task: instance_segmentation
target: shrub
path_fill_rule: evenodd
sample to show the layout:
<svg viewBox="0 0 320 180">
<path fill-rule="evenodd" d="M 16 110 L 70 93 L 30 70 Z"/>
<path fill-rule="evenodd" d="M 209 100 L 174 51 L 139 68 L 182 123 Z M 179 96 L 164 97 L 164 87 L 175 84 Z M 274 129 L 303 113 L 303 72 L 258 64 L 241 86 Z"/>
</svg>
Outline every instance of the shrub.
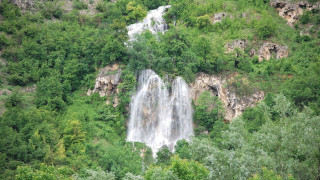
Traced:
<svg viewBox="0 0 320 180">
<path fill-rule="evenodd" d="M 308 13 L 306 13 L 302 15 L 301 18 L 301 22 L 302 24 L 306 24 L 309 23 L 310 19 L 310 17 Z"/>
<path fill-rule="evenodd" d="M 266 39 L 270 37 L 271 35 L 275 33 L 276 28 L 276 24 L 271 16 L 266 14 L 263 14 L 260 20 L 256 22 L 255 26 L 256 30 L 256 35 L 261 39 Z"/>
<path fill-rule="evenodd" d="M 88 5 L 82 0 L 74 0 L 73 3 L 73 8 L 78 9 L 76 10 L 88 9 Z"/>
<path fill-rule="evenodd" d="M 10 42 L 8 38 L 3 34 L 0 34 L 0 50 L 1 50 L 6 46 L 10 44 Z"/>
</svg>

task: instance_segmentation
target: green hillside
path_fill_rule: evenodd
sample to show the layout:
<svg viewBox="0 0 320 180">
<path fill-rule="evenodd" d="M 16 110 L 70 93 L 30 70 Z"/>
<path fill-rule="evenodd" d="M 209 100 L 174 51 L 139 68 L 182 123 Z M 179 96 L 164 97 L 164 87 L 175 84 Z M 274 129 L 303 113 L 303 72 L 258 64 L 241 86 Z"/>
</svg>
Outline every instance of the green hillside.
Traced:
<svg viewBox="0 0 320 180">
<path fill-rule="evenodd" d="M 78 0 L 27 1 L 1 0 L 0 8 L 0 179 L 103 179 L 148 180 L 247 179 L 320 179 L 320 3 L 316 0 L 309 0 L 308 5 L 301 5 L 301 15 L 297 15 L 294 23 L 290 24 L 279 13 L 269 0 Z M 135 92 L 137 81 L 136 76 L 142 69 L 151 69 L 161 76 L 170 79 L 181 76 L 189 83 L 194 82 L 199 72 L 224 77 L 232 77 L 225 86 L 234 90 L 238 97 L 250 97 L 256 89 L 264 92 L 264 99 L 255 106 L 246 108 L 242 115 L 230 121 L 225 120 L 225 111 L 218 98 L 212 96 L 208 93 L 203 93 L 193 105 L 194 112 L 193 119 L 195 135 L 190 142 L 183 140 L 177 142 L 174 153 L 163 147 L 157 154 L 157 158 L 153 158 L 151 149 L 142 143 L 126 142 L 130 98 Z M 128 36 L 127 26 L 145 18 L 148 11 L 167 4 L 171 5 L 164 17 L 168 25 L 168 31 L 156 35 L 146 30 L 127 46 Z M 122 70 L 121 79 L 118 86 L 119 92 L 112 97 L 119 99 L 118 105 L 107 104 L 106 100 L 111 97 L 101 97 L 96 93 L 88 96 L 87 91 L 94 88 L 96 78 L 101 68 L 117 63 Z M 244 42 L 244 46 L 233 46 L 234 42 Z M 266 52 L 262 49 L 268 45 L 273 47 Z M 289 1 L 295 5 L 301 1 Z M 266 57 L 270 50 L 270 58 Z"/>
</svg>

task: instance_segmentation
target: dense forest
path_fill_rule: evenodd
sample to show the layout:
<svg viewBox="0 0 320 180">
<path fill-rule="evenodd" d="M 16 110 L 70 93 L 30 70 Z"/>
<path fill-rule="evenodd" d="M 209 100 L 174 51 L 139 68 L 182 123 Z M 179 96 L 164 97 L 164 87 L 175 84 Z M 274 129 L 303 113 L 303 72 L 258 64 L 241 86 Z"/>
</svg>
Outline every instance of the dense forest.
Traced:
<svg viewBox="0 0 320 180">
<path fill-rule="evenodd" d="M 303 12 L 294 23 L 290 24 L 280 16 L 269 0 L 54 0 L 47 1 L 30 0 L 32 7 L 23 8 L 13 0 L 0 0 L 0 179 L 97 179 L 156 180 L 241 179 L 320 179 L 320 3 L 316 0 L 309 0 L 308 3 L 315 8 L 302 7 Z M 230 121 L 224 120 L 226 111 L 219 98 L 207 92 L 202 93 L 197 100 L 192 102 L 194 135 L 190 140 L 178 140 L 173 153 L 166 147 L 161 148 L 154 157 L 151 149 L 143 143 L 126 142 L 128 120 L 130 115 L 129 105 L 137 85 L 137 75 L 143 69 L 152 69 L 162 77 L 174 78 L 181 75 L 188 84 L 194 82 L 198 73 L 227 77 L 234 76 L 225 86 L 230 88 L 240 97 L 247 97 L 257 90 L 264 92 L 264 98 L 253 107 L 246 108 L 243 113 Z M 117 94 L 119 101 L 118 105 L 106 104 L 107 97 L 94 93 L 88 96 L 87 91 L 94 88 L 96 78 L 100 69 L 118 63 L 122 71 Z M 134 41 L 129 41 L 127 26 L 144 19 L 149 11 L 164 5 L 172 5 L 166 11 L 164 17 L 169 29 L 164 33 L 153 34 L 148 30 L 136 36 Z M 287 47 L 288 55 L 279 59 L 274 51 L 268 61 L 255 53 L 267 41 Z M 246 48 L 235 48 L 231 53 L 226 53 L 226 44 L 240 39 L 246 42 Z M 223 18 L 213 24 L 215 15 L 223 12 Z M 299 3 L 293 0 L 287 3 Z"/>
</svg>

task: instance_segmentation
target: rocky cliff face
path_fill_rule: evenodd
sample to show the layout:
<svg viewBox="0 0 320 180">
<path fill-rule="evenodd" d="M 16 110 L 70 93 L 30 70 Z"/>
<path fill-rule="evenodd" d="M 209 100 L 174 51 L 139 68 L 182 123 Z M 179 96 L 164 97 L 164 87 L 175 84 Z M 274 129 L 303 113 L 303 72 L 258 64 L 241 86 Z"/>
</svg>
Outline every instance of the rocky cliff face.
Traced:
<svg viewBox="0 0 320 180">
<path fill-rule="evenodd" d="M 107 100 L 107 104 L 113 103 L 111 104 L 115 107 L 118 105 L 119 101 L 116 95 L 118 94 L 118 87 L 117 87 L 120 81 L 120 77 L 122 72 L 118 64 L 113 64 L 112 66 L 108 66 L 100 70 L 98 77 L 96 79 L 95 86 L 93 90 L 88 89 L 87 95 L 90 95 L 94 93 L 99 93 L 100 97 L 107 96 Z"/>
<path fill-rule="evenodd" d="M 226 111 L 226 115 L 225 120 L 229 121 L 238 116 L 248 107 L 253 107 L 257 102 L 261 101 L 264 97 L 264 92 L 257 90 L 249 96 L 238 97 L 231 89 L 227 87 L 227 79 L 232 77 L 222 77 L 218 75 L 210 75 L 203 73 L 199 73 L 196 78 L 196 79 L 193 83 L 189 84 L 190 88 L 190 96 L 195 102 L 201 94 L 203 92 L 207 91 L 211 93 L 211 95 L 218 96 L 223 103 Z"/>
<path fill-rule="evenodd" d="M 226 19 L 227 15 L 225 12 L 221 12 L 221 13 L 214 14 L 214 17 L 212 19 L 212 23 L 214 24 L 218 22 L 221 22 L 225 17 Z"/>
<path fill-rule="evenodd" d="M 225 45 L 226 51 L 226 53 L 230 53 L 235 51 L 237 48 L 243 51 L 244 51 L 248 44 L 247 40 L 246 40 L 238 39 L 240 40 L 236 40 L 229 43 Z"/>
<path fill-rule="evenodd" d="M 283 58 L 288 57 L 289 51 L 287 46 L 283 46 L 275 43 L 267 42 L 263 44 L 258 53 L 259 62 L 260 62 L 264 59 L 268 60 L 271 59 L 273 53 L 274 55 L 275 53 L 275 58 L 278 59 L 279 59 Z"/>
<path fill-rule="evenodd" d="M 203 92 L 207 91 L 211 93 L 211 95 L 218 96 L 223 103 L 226 111 L 226 115 L 225 120 L 229 121 L 241 114 L 247 107 L 253 107 L 256 103 L 260 101 L 265 97 L 263 91 L 255 90 L 251 95 L 239 97 L 232 89 L 227 86 L 228 79 L 233 79 L 233 76 L 225 77 L 218 75 L 209 75 L 204 73 L 200 73 L 196 75 L 196 80 L 192 83 L 189 84 L 190 90 L 190 96 L 192 100 L 196 101 L 201 94 Z M 121 71 L 118 64 L 113 64 L 115 65 L 104 67 L 106 68 L 101 69 L 99 74 L 96 79 L 95 86 L 93 90 L 88 89 L 87 95 L 91 95 L 94 93 L 99 93 L 100 96 L 107 96 L 107 104 L 112 104 L 115 108 L 118 104 L 118 100 L 117 96 L 119 92 L 118 91 L 118 85 L 120 81 Z"/>
<path fill-rule="evenodd" d="M 259 59 L 259 63 L 260 62 L 264 59 L 268 60 L 272 58 L 274 54 L 274 58 L 279 59 L 288 57 L 289 53 L 289 50 L 287 46 L 285 46 L 278 44 L 270 42 L 265 42 L 260 48 L 258 52 L 257 53 L 255 49 L 251 49 L 249 53 L 250 58 L 251 57 L 255 55 L 257 55 Z M 237 49 L 244 51 L 248 46 L 249 44 L 247 40 L 243 40 L 239 39 L 240 40 L 235 40 L 225 45 L 226 52 L 224 53 L 231 53 L 235 51 Z M 238 54 L 235 55 L 238 57 Z"/>
<path fill-rule="evenodd" d="M 34 9 L 35 5 L 35 0 L 10 0 L 8 1 L 14 4 L 20 8 L 23 12 L 26 10 L 30 10 Z"/>
<path fill-rule="evenodd" d="M 300 17 L 303 13 L 303 11 L 309 11 L 315 9 L 319 9 L 320 5 L 320 2 L 317 3 L 313 5 L 307 2 L 303 1 L 295 3 L 288 2 L 286 1 L 274 0 L 272 1 L 271 2 L 271 6 L 275 8 L 278 12 L 280 16 L 287 20 L 287 24 L 292 27 L 293 27 L 296 22 L 300 19 Z"/>
</svg>

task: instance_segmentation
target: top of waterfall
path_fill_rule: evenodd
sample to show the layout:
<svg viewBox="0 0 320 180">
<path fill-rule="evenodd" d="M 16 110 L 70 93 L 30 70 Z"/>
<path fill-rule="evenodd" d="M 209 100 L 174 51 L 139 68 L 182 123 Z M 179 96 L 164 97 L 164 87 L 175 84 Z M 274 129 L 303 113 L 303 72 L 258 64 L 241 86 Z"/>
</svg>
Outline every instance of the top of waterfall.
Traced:
<svg viewBox="0 0 320 180">
<path fill-rule="evenodd" d="M 164 33 L 167 29 L 167 25 L 165 22 L 165 21 L 162 16 L 165 14 L 166 10 L 167 9 L 171 7 L 171 5 L 166 5 L 168 6 L 161 6 L 156 9 L 149 11 L 146 17 L 142 21 L 132 24 L 127 27 L 128 29 L 129 41 L 133 41 L 135 39 L 134 36 L 134 35 L 139 34 L 146 30 L 150 30 L 151 32 L 155 34 L 155 33 L 160 32 Z"/>
</svg>

